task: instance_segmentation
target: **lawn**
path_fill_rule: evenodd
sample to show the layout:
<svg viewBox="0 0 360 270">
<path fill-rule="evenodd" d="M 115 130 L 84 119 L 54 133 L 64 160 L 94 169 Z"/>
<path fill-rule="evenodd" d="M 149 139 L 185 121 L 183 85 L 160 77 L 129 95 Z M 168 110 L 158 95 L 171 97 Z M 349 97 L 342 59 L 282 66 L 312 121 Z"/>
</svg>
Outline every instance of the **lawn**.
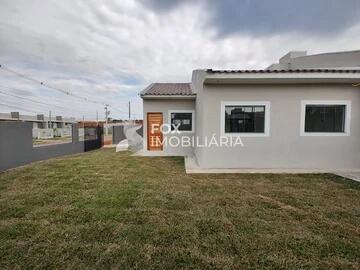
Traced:
<svg viewBox="0 0 360 270">
<path fill-rule="evenodd" d="M 181 157 L 133 157 L 126 153 L 117 153 L 112 149 L 106 149 L 37 163 L 0 174 L 0 269 L 27 268 L 67 268 L 160 269 L 188 268 L 225 269 L 275 269 L 327 269 L 331 268 L 360 269 L 360 185 L 333 175 L 260 175 L 256 174 L 232 175 L 185 175 L 184 162 Z"/>
</svg>

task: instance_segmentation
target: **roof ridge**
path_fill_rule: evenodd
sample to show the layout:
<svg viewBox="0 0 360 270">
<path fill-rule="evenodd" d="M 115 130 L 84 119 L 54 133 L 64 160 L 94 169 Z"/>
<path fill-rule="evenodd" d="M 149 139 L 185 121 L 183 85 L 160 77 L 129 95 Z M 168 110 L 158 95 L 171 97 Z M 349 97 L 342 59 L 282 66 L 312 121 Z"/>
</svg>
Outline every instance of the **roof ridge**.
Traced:
<svg viewBox="0 0 360 270">
<path fill-rule="evenodd" d="M 192 92 L 191 86 L 191 83 L 153 83 L 140 92 L 140 96 L 148 96 L 146 95 L 155 96 L 192 96 L 196 95 Z"/>
</svg>

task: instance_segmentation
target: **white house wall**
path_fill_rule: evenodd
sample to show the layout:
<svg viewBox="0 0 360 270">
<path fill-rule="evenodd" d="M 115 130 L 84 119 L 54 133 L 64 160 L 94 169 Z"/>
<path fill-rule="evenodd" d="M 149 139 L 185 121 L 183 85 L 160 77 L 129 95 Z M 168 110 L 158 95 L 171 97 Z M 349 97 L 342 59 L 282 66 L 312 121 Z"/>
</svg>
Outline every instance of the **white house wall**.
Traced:
<svg viewBox="0 0 360 270">
<path fill-rule="evenodd" d="M 191 110 L 195 111 L 195 100 L 191 99 L 144 99 L 143 102 L 144 115 L 143 116 L 144 121 L 143 125 L 144 129 L 144 149 L 146 152 L 147 146 L 147 113 L 152 112 L 161 112 L 163 115 L 163 123 L 170 123 L 169 116 L 169 111 L 184 110 Z M 156 154 L 163 155 L 179 156 L 192 155 L 193 153 L 193 147 L 187 147 L 184 148 L 180 147 L 173 147 L 165 145 L 163 151 L 151 151 L 155 156 Z M 171 134 L 171 136 L 176 136 L 180 138 L 185 135 L 192 137 L 194 133 L 186 133 L 177 135 Z M 197 130 L 196 121 L 196 116 L 195 119 L 195 123 L 193 123 L 195 131 Z M 164 137 L 170 137 L 165 135 L 164 135 Z"/>
<path fill-rule="evenodd" d="M 220 135 L 220 117 L 221 101 L 267 101 L 271 103 L 270 122 L 270 131 L 268 137 L 250 137 L 242 138 L 245 147 L 228 148 L 224 147 L 200 148 L 195 149 L 197 160 L 201 168 L 271 168 L 324 169 L 360 169 L 360 88 L 349 85 L 240 85 L 220 85 L 212 84 L 198 88 L 197 113 L 197 127 L 197 135 Z M 302 100 L 348 100 L 352 102 L 351 117 L 351 131 L 349 136 L 300 136 L 301 104 Z M 163 109 L 169 105 L 164 104 Z"/>
</svg>

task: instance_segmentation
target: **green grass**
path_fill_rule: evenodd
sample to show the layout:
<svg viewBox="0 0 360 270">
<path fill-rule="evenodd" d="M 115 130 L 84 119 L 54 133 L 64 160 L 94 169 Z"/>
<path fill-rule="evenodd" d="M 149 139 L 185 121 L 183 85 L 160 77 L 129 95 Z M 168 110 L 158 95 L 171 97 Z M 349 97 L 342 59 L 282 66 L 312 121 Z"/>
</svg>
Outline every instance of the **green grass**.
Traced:
<svg viewBox="0 0 360 270">
<path fill-rule="evenodd" d="M 185 175 L 182 157 L 132 157 L 127 153 L 117 153 L 111 148 L 37 163 L 0 174 L 0 269 L 26 268 L 159 269 L 240 269 L 352 269 L 360 269 L 360 185 L 331 175 Z"/>
</svg>

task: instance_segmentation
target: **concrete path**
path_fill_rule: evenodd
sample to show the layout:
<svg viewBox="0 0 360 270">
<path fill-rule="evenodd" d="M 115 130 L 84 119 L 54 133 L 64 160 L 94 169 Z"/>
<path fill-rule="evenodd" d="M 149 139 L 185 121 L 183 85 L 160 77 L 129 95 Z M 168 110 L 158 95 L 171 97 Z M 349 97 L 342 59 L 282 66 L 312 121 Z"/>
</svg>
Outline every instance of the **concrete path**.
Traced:
<svg viewBox="0 0 360 270">
<path fill-rule="evenodd" d="M 241 174 L 244 173 L 249 174 L 247 173 L 268 174 L 268 173 L 275 174 L 305 174 L 309 173 L 314 174 L 331 173 L 343 177 L 356 181 L 360 182 L 360 171 L 354 171 L 350 172 L 342 171 L 337 171 L 314 169 L 272 169 L 266 168 L 262 169 L 254 168 L 244 168 L 238 169 L 234 168 L 230 169 L 216 168 L 200 168 L 195 157 L 196 156 L 185 156 L 185 167 L 186 173 L 190 174 L 213 173 L 220 173 L 224 174 L 229 173 L 237 173 Z"/>
<path fill-rule="evenodd" d="M 126 139 L 121 141 L 116 147 L 116 151 L 123 151 L 130 150 L 137 151 L 142 148 L 143 140 L 143 138 L 136 132 L 140 127 L 141 129 L 141 125 L 133 126 L 126 126 L 125 124 L 124 128 L 124 132 Z"/>
<path fill-rule="evenodd" d="M 186 173 L 191 174 L 211 173 L 232 174 L 250 174 L 254 173 L 259 174 L 269 174 L 267 173 L 276 174 L 295 174 L 310 173 L 315 174 L 330 173 L 332 172 L 322 170 L 314 169 L 282 169 L 262 168 L 264 169 L 256 168 L 227 168 L 229 169 L 223 168 L 200 168 L 195 157 L 196 156 L 185 156 L 185 165 Z"/>
<path fill-rule="evenodd" d="M 350 179 L 355 181 L 360 182 L 360 172 L 345 172 L 343 173 L 335 173 L 336 175 Z"/>
<path fill-rule="evenodd" d="M 138 126 L 128 127 L 124 126 L 124 131 L 125 135 L 128 140 L 130 146 L 133 146 L 141 144 L 142 146 L 143 140 L 143 139 L 136 131 L 141 128 L 141 125 L 136 125 Z"/>
</svg>

